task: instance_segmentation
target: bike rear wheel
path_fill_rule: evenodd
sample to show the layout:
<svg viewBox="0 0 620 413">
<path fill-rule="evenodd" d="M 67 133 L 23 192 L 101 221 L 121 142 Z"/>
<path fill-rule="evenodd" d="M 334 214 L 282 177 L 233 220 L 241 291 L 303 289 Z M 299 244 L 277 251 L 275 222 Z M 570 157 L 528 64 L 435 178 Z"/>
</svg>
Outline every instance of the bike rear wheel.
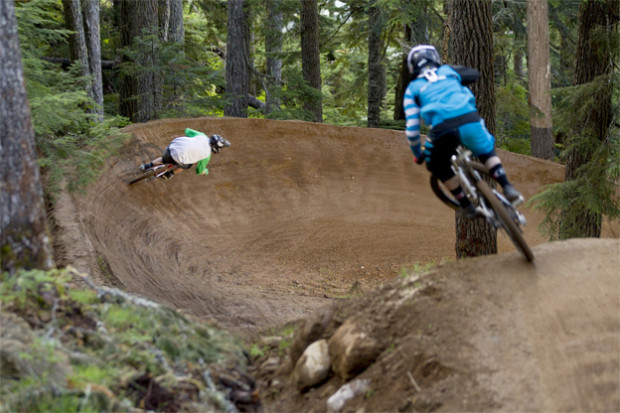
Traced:
<svg viewBox="0 0 620 413">
<path fill-rule="evenodd" d="M 430 185 L 432 190 L 437 197 L 445 204 L 453 209 L 458 210 L 460 206 L 459 202 L 454 198 L 446 193 L 443 189 L 439 180 L 435 175 L 431 175 L 430 180 Z"/>
<path fill-rule="evenodd" d="M 520 228 L 515 221 L 511 218 L 509 213 L 499 199 L 495 196 L 488 183 L 484 181 L 480 181 L 476 183 L 477 188 L 481 195 L 486 199 L 490 206 L 495 212 L 498 218 L 502 222 L 502 227 L 505 231 L 517 249 L 521 252 L 528 262 L 532 262 L 534 259 L 534 255 L 524 239 Z"/>
<path fill-rule="evenodd" d="M 443 203 L 452 208 L 456 210 L 460 210 L 460 204 L 453 196 L 449 195 L 443 187 L 440 180 L 436 176 L 432 175 L 430 177 L 430 184 L 431 188 L 434 193 Z M 489 176 L 485 166 L 480 163 L 472 160 L 469 164 L 472 168 L 485 176 Z"/>
</svg>

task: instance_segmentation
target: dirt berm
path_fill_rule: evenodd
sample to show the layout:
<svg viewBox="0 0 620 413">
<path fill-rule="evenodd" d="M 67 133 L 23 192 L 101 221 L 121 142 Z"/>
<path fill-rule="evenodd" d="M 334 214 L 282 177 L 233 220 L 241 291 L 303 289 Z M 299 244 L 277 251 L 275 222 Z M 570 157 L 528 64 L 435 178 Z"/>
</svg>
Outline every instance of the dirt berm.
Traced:
<svg viewBox="0 0 620 413">
<path fill-rule="evenodd" d="M 402 131 L 339 127 L 294 121 L 212 118 L 155 121 L 126 128 L 132 135 L 121 156 L 110 161 L 108 170 L 84 195 L 64 196 L 57 205 L 58 259 L 92 275 L 99 283 L 115 286 L 214 322 L 244 337 L 300 319 L 335 303 L 344 309 L 338 314 L 360 314 L 376 325 L 387 345 L 374 366 L 364 372 L 375 385 L 358 403 L 368 411 L 423 410 L 468 411 L 620 411 L 620 246 L 617 229 L 605 224 L 604 238 L 548 243 L 535 229 L 542 218 L 539 212 L 523 207 L 528 223 L 524 236 L 536 255 L 534 264 L 526 264 L 503 233 L 498 234 L 500 255 L 454 261 L 454 213 L 434 198 L 428 185 L 428 171 L 414 164 Z M 233 145 L 212 158 L 207 178 L 187 171 L 170 180 L 127 185 L 141 163 L 159 155 L 171 139 L 182 134 L 185 127 L 225 136 Z M 528 199 L 545 185 L 563 180 L 564 170 L 559 164 L 500 151 L 510 178 Z M 300 395 L 283 387 L 274 411 L 324 411 L 326 399 L 341 385 L 335 377 L 319 389 Z M 439 265 L 423 276 L 423 292 L 394 308 L 389 299 L 411 279 L 400 276 L 403 267 L 431 263 Z M 413 370 L 422 361 L 434 360 L 427 376 Z M 368 293 L 367 300 L 343 300 Z M 413 386 L 407 372 L 413 373 L 419 387 Z"/>
</svg>

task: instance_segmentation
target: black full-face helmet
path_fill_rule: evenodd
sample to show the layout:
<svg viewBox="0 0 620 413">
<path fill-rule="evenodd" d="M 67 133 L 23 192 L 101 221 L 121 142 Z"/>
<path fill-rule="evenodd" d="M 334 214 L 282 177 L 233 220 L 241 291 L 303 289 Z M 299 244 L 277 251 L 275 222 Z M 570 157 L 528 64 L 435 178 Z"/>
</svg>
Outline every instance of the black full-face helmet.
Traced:
<svg viewBox="0 0 620 413">
<path fill-rule="evenodd" d="M 441 59 L 435 47 L 431 45 L 419 45 L 412 48 L 409 52 L 407 59 L 408 70 L 411 76 L 415 79 L 421 74 L 422 70 L 428 67 L 437 67 L 441 66 Z"/>
<path fill-rule="evenodd" d="M 230 142 L 221 136 L 216 134 L 215 134 L 210 137 L 210 142 L 212 149 L 215 153 L 218 153 L 220 149 L 225 147 L 229 147 L 231 146 Z"/>
</svg>

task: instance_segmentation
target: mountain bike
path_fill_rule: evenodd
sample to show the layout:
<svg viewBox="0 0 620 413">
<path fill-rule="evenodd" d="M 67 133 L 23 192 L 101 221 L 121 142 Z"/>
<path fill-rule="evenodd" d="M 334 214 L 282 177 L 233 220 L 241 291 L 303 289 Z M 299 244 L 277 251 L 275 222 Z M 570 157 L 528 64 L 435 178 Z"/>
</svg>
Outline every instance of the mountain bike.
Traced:
<svg viewBox="0 0 620 413">
<path fill-rule="evenodd" d="M 177 167 L 172 164 L 163 164 L 161 165 L 157 165 L 147 169 L 142 175 L 136 178 L 129 182 L 129 186 L 135 184 L 139 182 L 154 180 L 158 178 L 162 178 L 167 172 L 172 171 Z"/>
<path fill-rule="evenodd" d="M 472 153 L 462 146 L 458 146 L 456 155 L 451 157 L 451 167 L 459 181 L 464 192 L 476 209 L 478 216 L 484 217 L 495 229 L 500 228 L 504 230 L 515 246 L 523 255 L 528 262 L 533 262 L 534 255 L 524 239 L 521 227 L 526 225 L 526 219 L 522 213 L 498 191 L 490 186 L 484 177 L 489 175 L 484 165 L 472 159 Z M 436 196 L 445 204 L 456 210 L 460 210 L 460 204 L 453 196 L 442 187 L 441 182 L 436 176 L 431 175 L 430 182 L 431 187 Z"/>
</svg>

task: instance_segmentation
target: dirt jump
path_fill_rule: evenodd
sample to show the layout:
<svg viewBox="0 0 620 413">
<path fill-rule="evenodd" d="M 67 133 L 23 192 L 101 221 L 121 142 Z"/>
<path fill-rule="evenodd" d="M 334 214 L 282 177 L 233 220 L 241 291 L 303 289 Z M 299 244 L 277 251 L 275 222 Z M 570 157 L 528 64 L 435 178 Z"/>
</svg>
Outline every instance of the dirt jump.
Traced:
<svg viewBox="0 0 620 413">
<path fill-rule="evenodd" d="M 434 197 L 428 183 L 428 170 L 414 164 L 403 132 L 378 129 L 340 127 L 295 121 L 218 118 L 201 118 L 155 121 L 126 128 L 130 136 L 120 157 L 110 160 L 105 174 L 83 195 L 63 196 L 57 205 L 58 259 L 92 275 L 97 281 L 172 306 L 241 335 L 251 335 L 305 317 L 332 302 L 366 293 L 398 278 L 403 268 L 433 263 L 457 275 L 443 297 L 436 297 L 430 309 L 446 352 L 456 351 L 463 340 L 472 344 L 456 357 L 467 357 L 479 388 L 493 389 L 495 397 L 472 394 L 478 404 L 447 402 L 428 410 L 455 410 L 620 411 L 620 246 L 617 229 L 605 224 L 604 239 L 549 243 L 536 229 L 543 215 L 527 206 L 520 207 L 528 221 L 524 236 L 536 256 L 534 263 L 526 263 L 503 232 L 498 233 L 499 255 L 454 262 L 455 214 Z M 222 135 L 233 144 L 212 158 L 206 178 L 188 170 L 169 180 L 126 185 L 138 175 L 138 165 L 159 156 L 172 138 L 182 135 L 185 127 Z M 509 177 L 528 200 L 546 185 L 564 180 L 564 170 L 560 164 L 500 151 Z M 292 394 L 281 408 L 299 410 L 309 401 Z M 384 402 L 369 410 L 399 410 L 403 406 Z M 535 373 L 540 387 L 533 388 L 526 375 Z M 450 284 L 450 276 L 443 274 L 439 278 Z M 460 331 L 451 336 L 450 327 Z"/>
</svg>

